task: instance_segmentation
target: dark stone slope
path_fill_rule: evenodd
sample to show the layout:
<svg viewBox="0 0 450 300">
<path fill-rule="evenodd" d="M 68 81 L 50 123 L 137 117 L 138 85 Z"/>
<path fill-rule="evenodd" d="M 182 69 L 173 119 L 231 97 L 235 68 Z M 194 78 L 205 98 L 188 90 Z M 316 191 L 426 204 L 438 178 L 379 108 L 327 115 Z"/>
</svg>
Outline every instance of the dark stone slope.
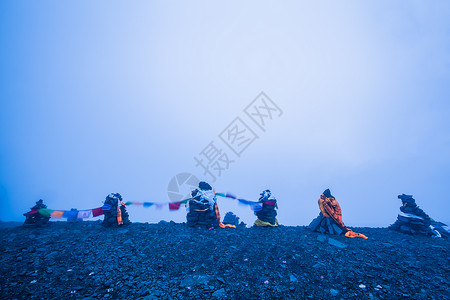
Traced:
<svg viewBox="0 0 450 300">
<path fill-rule="evenodd" d="M 183 224 L 168 223 L 152 224 L 134 224 L 119 228 L 103 228 L 99 222 L 68 223 L 62 222 L 52 222 L 49 226 L 42 228 L 27 228 L 2 224 L 0 230 L 0 299 L 66 299 L 70 298 L 159 299 L 205 299 L 209 298 L 252 299 L 395 299 L 403 298 L 420 299 L 449 299 L 450 291 L 449 285 L 450 263 L 449 240 L 409 236 L 382 228 L 354 228 L 368 236 L 369 240 L 324 236 L 301 227 L 217 229 L 188 228 Z"/>
</svg>

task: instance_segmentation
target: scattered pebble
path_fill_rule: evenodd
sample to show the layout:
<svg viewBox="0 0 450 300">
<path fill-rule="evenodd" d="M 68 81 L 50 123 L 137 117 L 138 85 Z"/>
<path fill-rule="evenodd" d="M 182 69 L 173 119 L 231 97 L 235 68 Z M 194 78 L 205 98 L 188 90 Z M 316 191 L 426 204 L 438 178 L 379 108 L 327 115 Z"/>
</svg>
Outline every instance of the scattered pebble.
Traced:
<svg viewBox="0 0 450 300">
<path fill-rule="evenodd" d="M 63 222 L 53 222 L 49 228 L 29 229 L 19 228 L 14 231 L 17 235 L 13 241 L 8 241 L 9 234 L 4 234 L 0 226 L 0 243 L 3 247 L 2 258 L 3 266 L 12 265 L 0 292 L 0 298 L 18 299 L 24 295 L 29 298 L 43 299 L 49 293 L 80 299 L 198 299 L 225 298 L 270 299 L 282 294 L 287 298 L 325 299 L 401 299 L 446 299 L 450 289 L 445 283 L 445 276 L 449 270 L 448 239 L 434 240 L 429 238 L 404 236 L 384 229 L 364 228 L 371 240 L 353 239 L 337 236 L 331 238 L 349 246 L 345 249 L 328 244 L 329 235 L 322 244 L 315 239 L 319 234 L 310 232 L 304 227 L 281 226 L 277 228 L 243 228 L 235 230 L 224 230 L 190 229 L 184 224 L 175 224 L 168 226 L 134 223 L 126 227 L 127 233 L 118 234 L 117 228 L 104 228 L 98 223 L 92 223 L 90 228 L 82 224 L 67 224 Z M 32 232 L 39 232 L 39 238 L 31 243 L 24 243 Z M 435 256 L 426 255 L 427 251 L 443 253 Z M 179 284 L 187 278 L 186 285 Z M 386 241 L 393 245 L 387 248 Z M 411 282 L 411 278 L 421 278 Z"/>
<path fill-rule="evenodd" d="M 330 294 L 333 296 L 337 296 L 339 293 L 339 291 L 335 289 L 330 289 Z"/>
</svg>

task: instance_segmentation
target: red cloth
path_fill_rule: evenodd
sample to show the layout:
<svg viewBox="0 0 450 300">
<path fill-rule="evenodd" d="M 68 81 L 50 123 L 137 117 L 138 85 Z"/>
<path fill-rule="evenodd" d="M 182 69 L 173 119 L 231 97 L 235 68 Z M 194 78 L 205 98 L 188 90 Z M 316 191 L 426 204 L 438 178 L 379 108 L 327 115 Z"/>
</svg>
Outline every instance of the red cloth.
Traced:
<svg viewBox="0 0 450 300">
<path fill-rule="evenodd" d="M 263 204 L 275 206 L 275 203 L 274 202 L 269 200 L 269 201 L 262 202 L 265 203 Z"/>
<path fill-rule="evenodd" d="M 39 212 L 39 209 L 31 209 L 31 211 L 27 214 L 31 215 L 36 214 Z"/>
<path fill-rule="evenodd" d="M 92 209 L 92 213 L 93 217 L 96 217 L 104 214 L 103 213 L 102 207 L 100 207 L 98 208 Z"/>
<path fill-rule="evenodd" d="M 172 203 L 169 203 L 169 210 L 178 210 L 180 208 L 181 202 L 176 202 Z"/>
</svg>

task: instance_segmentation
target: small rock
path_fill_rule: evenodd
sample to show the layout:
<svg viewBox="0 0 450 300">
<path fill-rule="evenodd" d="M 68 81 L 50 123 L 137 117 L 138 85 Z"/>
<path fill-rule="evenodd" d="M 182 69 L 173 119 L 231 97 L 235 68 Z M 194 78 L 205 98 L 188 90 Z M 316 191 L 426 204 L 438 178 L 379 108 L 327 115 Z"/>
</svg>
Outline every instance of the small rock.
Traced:
<svg viewBox="0 0 450 300">
<path fill-rule="evenodd" d="M 345 244 L 331 238 L 328 239 L 328 244 L 332 245 L 339 248 L 346 248 L 347 246 L 347 244 Z"/>
<path fill-rule="evenodd" d="M 296 276 L 292 275 L 290 275 L 290 282 L 298 282 L 298 280 Z"/>
<path fill-rule="evenodd" d="M 318 268 L 324 267 L 325 266 L 321 263 L 317 263 L 313 265 L 313 268 L 317 269 Z"/>
<path fill-rule="evenodd" d="M 378 298 L 371 293 L 369 293 L 369 300 L 378 300 Z"/>
<path fill-rule="evenodd" d="M 108 287 L 113 286 L 113 282 L 110 280 L 109 280 L 105 282 L 104 285 L 106 287 Z"/>
<path fill-rule="evenodd" d="M 212 297 L 225 297 L 226 295 L 225 289 L 223 288 L 220 289 L 215 291 L 212 295 Z"/>
<path fill-rule="evenodd" d="M 333 296 L 337 296 L 339 293 L 339 291 L 334 289 L 330 289 L 330 294 Z"/>
<path fill-rule="evenodd" d="M 210 279 L 210 277 L 205 275 L 187 275 L 180 283 L 180 287 L 191 287 L 197 285 L 203 284 L 207 284 Z"/>
<path fill-rule="evenodd" d="M 225 284 L 225 280 L 221 277 L 217 277 L 216 279 L 218 279 L 216 280 L 223 284 Z"/>
<path fill-rule="evenodd" d="M 317 238 L 317 240 L 321 242 L 325 242 L 327 239 L 328 238 L 324 235 L 319 235 Z"/>
</svg>

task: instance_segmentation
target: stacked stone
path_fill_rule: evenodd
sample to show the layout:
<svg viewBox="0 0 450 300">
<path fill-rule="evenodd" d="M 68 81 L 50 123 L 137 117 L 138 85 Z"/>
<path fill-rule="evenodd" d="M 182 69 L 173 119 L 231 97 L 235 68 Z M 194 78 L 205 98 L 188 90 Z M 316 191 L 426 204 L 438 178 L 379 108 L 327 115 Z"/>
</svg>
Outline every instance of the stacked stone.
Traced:
<svg viewBox="0 0 450 300">
<path fill-rule="evenodd" d="M 110 193 L 106 198 L 104 203 L 105 205 L 109 205 L 112 207 L 108 210 L 104 210 L 104 219 L 103 223 L 105 226 L 120 225 L 118 222 L 117 217 L 118 213 L 117 209 L 120 204 L 119 210 L 120 209 L 122 221 L 123 225 L 130 224 L 129 215 L 127 211 L 126 210 L 126 206 L 123 204 L 122 197 L 119 193 Z"/>
<path fill-rule="evenodd" d="M 340 206 L 335 197 L 331 193 L 330 189 L 326 189 L 319 198 L 318 202 L 320 210 L 318 217 L 313 220 L 308 226 L 311 230 L 319 232 L 323 234 L 338 235 L 344 234 L 349 231 L 342 221 L 342 215 L 341 211 Z"/>
<path fill-rule="evenodd" d="M 45 216 L 36 211 L 48 207 L 44 204 L 42 199 L 41 199 L 35 203 L 37 204 L 31 208 L 31 211 L 23 214 L 26 218 L 24 225 L 33 225 L 38 226 L 47 224 L 50 219 L 50 217 L 49 216 Z"/>
<path fill-rule="evenodd" d="M 397 197 L 402 200 L 403 205 L 400 209 L 401 213 L 399 213 L 398 217 L 395 223 L 388 227 L 393 230 L 399 231 L 404 233 L 411 234 L 431 235 L 433 234 L 430 226 L 432 222 L 431 218 L 421 209 L 417 205 L 412 195 L 408 195 L 402 194 Z"/>
<path fill-rule="evenodd" d="M 192 200 L 189 203 L 189 210 L 187 216 L 187 226 L 191 227 L 198 226 L 204 226 L 208 228 L 213 227 L 218 227 L 218 221 L 215 214 L 214 210 L 210 208 L 209 204 L 205 204 L 196 202 Z"/>
<path fill-rule="evenodd" d="M 239 224 L 239 222 L 240 218 L 236 216 L 233 212 L 227 212 L 223 220 L 223 224 L 226 224 L 233 225 L 237 227 Z"/>
<path fill-rule="evenodd" d="M 322 212 L 320 212 L 318 217 L 313 220 L 308 226 L 311 230 L 319 232 L 323 234 L 340 235 L 348 231 L 346 230 L 348 229 L 344 229 L 337 225 L 335 221 L 332 218 L 323 216 Z"/>
<path fill-rule="evenodd" d="M 261 196 L 259 200 L 260 203 L 262 203 L 262 207 L 261 210 L 255 212 L 255 214 L 259 220 L 274 225 L 278 224 L 277 223 L 277 218 L 276 220 L 277 213 L 276 209 L 277 205 L 277 201 L 271 194 L 270 190 L 265 190 L 260 194 Z"/>
<path fill-rule="evenodd" d="M 215 203 L 215 200 L 213 195 L 212 188 L 208 183 L 204 182 L 199 182 L 199 188 L 191 192 L 192 198 L 189 202 L 189 207 L 187 215 L 187 226 L 191 227 L 200 226 L 210 228 L 219 226 L 219 222 L 216 215 L 214 207 Z M 208 199 L 207 197 L 208 191 L 210 195 L 214 199 Z"/>
</svg>

